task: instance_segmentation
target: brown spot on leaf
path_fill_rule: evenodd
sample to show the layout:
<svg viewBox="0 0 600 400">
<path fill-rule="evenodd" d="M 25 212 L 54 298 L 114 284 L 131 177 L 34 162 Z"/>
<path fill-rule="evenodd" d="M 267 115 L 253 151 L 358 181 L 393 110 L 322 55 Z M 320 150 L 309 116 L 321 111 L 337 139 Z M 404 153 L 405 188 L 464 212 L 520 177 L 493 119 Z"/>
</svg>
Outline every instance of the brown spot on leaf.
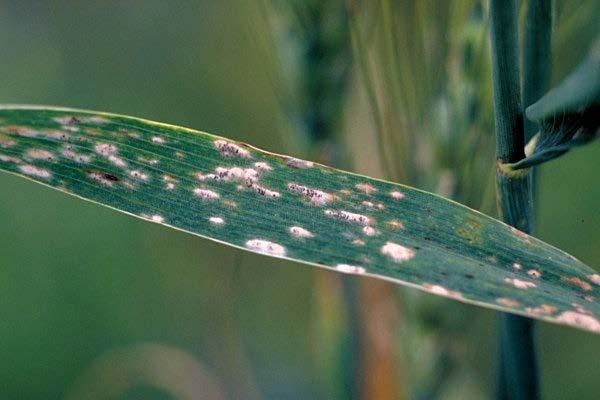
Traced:
<svg viewBox="0 0 600 400">
<path fill-rule="evenodd" d="M 458 299 L 462 298 L 462 293 L 461 293 L 457 291 L 450 290 L 440 285 L 435 285 L 427 283 L 425 283 L 424 285 L 423 283 L 423 288 L 427 291 L 431 293 L 451 298 Z"/>
<path fill-rule="evenodd" d="M 537 307 L 528 307 L 524 310 L 529 313 L 543 315 L 551 315 L 557 312 L 557 308 L 551 305 L 545 304 L 543 304 Z"/>
<path fill-rule="evenodd" d="M 502 298 L 497 298 L 496 301 L 497 303 L 506 307 L 513 308 L 519 308 L 522 304 L 516 300 L 512 298 L 504 297 L 500 297 Z"/>
<path fill-rule="evenodd" d="M 584 281 L 578 277 L 572 276 L 574 277 L 563 277 L 560 279 L 564 282 L 569 283 L 578 287 L 585 291 L 589 291 L 592 290 L 592 286 L 588 282 Z"/>
</svg>

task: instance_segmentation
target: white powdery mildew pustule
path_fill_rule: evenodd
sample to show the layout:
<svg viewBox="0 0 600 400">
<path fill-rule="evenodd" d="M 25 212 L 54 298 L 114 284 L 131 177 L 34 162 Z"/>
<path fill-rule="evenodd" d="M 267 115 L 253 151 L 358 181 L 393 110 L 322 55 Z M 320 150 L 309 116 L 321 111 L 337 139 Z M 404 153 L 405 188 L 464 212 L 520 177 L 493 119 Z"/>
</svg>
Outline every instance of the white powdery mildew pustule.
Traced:
<svg viewBox="0 0 600 400">
<path fill-rule="evenodd" d="M 101 116 L 91 116 L 89 117 L 82 117 L 81 120 L 86 123 L 90 123 L 99 125 L 103 125 L 108 123 L 111 122 L 107 119 Z"/>
<path fill-rule="evenodd" d="M 97 143 L 94 147 L 94 151 L 99 154 L 103 156 L 107 157 L 111 155 L 116 155 L 118 151 L 118 149 L 114 144 L 108 143 Z"/>
<path fill-rule="evenodd" d="M 378 234 L 378 231 L 374 228 L 370 226 L 366 226 L 362 228 L 364 234 L 368 236 L 374 236 Z"/>
<path fill-rule="evenodd" d="M 73 125 L 81 122 L 81 121 L 78 117 L 72 116 L 63 116 L 59 117 L 54 117 L 53 120 L 57 123 L 61 125 Z"/>
<path fill-rule="evenodd" d="M 528 276 L 533 277 L 531 278 L 536 278 L 536 279 L 541 277 L 541 272 L 537 270 L 533 269 L 531 269 L 527 271 Z"/>
<path fill-rule="evenodd" d="M 512 264 L 513 269 L 517 270 L 521 270 L 522 269 L 522 265 L 519 263 L 516 262 Z"/>
<path fill-rule="evenodd" d="M 414 257 L 414 251 L 411 249 L 395 243 L 389 241 L 384 245 L 382 246 L 380 250 L 382 254 L 390 258 L 395 262 L 400 263 L 409 260 Z"/>
<path fill-rule="evenodd" d="M 73 146 L 66 146 L 62 148 L 61 154 L 63 157 L 74 161 L 78 163 L 85 164 L 86 164 L 92 161 L 92 157 L 90 155 L 80 154 L 75 152 L 72 147 Z"/>
<path fill-rule="evenodd" d="M 336 270 L 343 273 L 352 274 L 362 274 L 366 273 L 366 271 L 364 267 L 351 265 L 347 264 L 337 264 L 335 267 Z"/>
<path fill-rule="evenodd" d="M 36 177 L 44 179 L 49 179 L 52 175 L 50 171 L 43 169 L 37 167 L 32 165 L 20 165 L 19 168 L 21 172 L 27 175 Z"/>
<path fill-rule="evenodd" d="M 62 116 L 60 117 L 54 117 L 53 120 L 59 124 L 61 125 L 61 129 L 67 130 L 73 132 L 77 132 L 79 129 L 76 125 L 82 122 L 80 118 L 79 117 L 71 116 Z"/>
<path fill-rule="evenodd" d="M 99 172 L 93 172 L 88 172 L 87 176 L 94 181 L 108 187 L 113 187 L 114 183 L 114 181 L 108 178 L 107 175 Z"/>
<path fill-rule="evenodd" d="M 222 167 L 217 167 L 215 170 L 216 179 L 215 177 L 214 179 L 226 181 L 242 181 L 249 185 L 257 181 L 258 179 L 258 174 L 256 170 L 249 168 L 244 169 L 237 167 L 228 168 Z"/>
<path fill-rule="evenodd" d="M 174 190 L 176 187 L 177 180 L 169 175 L 163 175 L 163 181 L 165 184 L 165 189 L 168 190 Z"/>
<path fill-rule="evenodd" d="M 164 144 L 165 142 L 165 140 L 161 137 L 157 136 L 153 136 L 151 139 L 152 143 L 159 144 Z"/>
<path fill-rule="evenodd" d="M 542 315 L 551 315 L 557 312 L 558 309 L 555 307 L 547 304 L 543 304 L 537 307 L 529 307 L 525 308 L 525 311 L 529 313 L 537 314 Z"/>
<path fill-rule="evenodd" d="M 600 274 L 591 274 L 593 275 L 589 275 L 588 277 L 591 282 L 597 285 L 600 285 Z"/>
<path fill-rule="evenodd" d="M 133 170 L 129 172 L 130 176 L 139 180 L 146 181 L 149 179 L 149 175 L 138 170 Z"/>
<path fill-rule="evenodd" d="M 16 142 L 13 140 L 0 136 L 0 147 L 4 148 L 5 149 L 12 147 L 16 145 Z"/>
<path fill-rule="evenodd" d="M 597 319 L 592 316 L 584 314 L 579 313 L 574 311 L 563 311 L 556 319 L 556 321 L 572 326 L 586 329 L 591 331 L 600 333 L 600 323 Z"/>
<path fill-rule="evenodd" d="M 140 155 L 137 159 L 139 162 L 151 165 L 155 165 L 159 164 L 159 160 L 157 159 L 149 159 L 145 157 L 141 156 Z"/>
<path fill-rule="evenodd" d="M 391 193 L 390 191 L 390 195 L 393 199 L 397 200 L 400 200 L 404 198 L 405 196 L 405 194 L 399 191 L 392 191 Z"/>
<path fill-rule="evenodd" d="M 264 162 L 255 162 L 254 165 L 256 169 L 263 172 L 265 171 L 269 171 L 273 169 L 268 163 Z"/>
<path fill-rule="evenodd" d="M 53 120 L 61 125 L 74 125 L 82 123 L 89 123 L 93 124 L 102 125 L 106 124 L 110 122 L 109 120 L 101 116 L 70 116 L 66 115 L 68 116 L 54 117 Z"/>
<path fill-rule="evenodd" d="M 40 132 L 29 127 L 21 126 L 6 126 L 0 129 L 6 133 L 23 137 L 33 138 L 39 136 Z"/>
<path fill-rule="evenodd" d="M 116 155 L 118 152 L 118 148 L 114 144 L 108 143 L 97 143 L 94 147 L 95 152 L 104 157 L 115 166 L 123 168 L 127 167 L 127 162 L 122 159 Z"/>
<path fill-rule="evenodd" d="M 516 278 L 506 278 L 505 277 L 504 282 L 515 287 L 519 289 L 526 289 L 533 288 L 537 286 L 535 283 L 518 279 Z"/>
<path fill-rule="evenodd" d="M 370 184 L 366 183 L 359 183 L 355 185 L 355 189 L 356 188 L 361 191 L 368 195 L 377 191 L 377 189 Z"/>
<path fill-rule="evenodd" d="M 299 159 L 290 157 L 286 158 L 286 165 L 287 165 L 294 168 L 303 169 L 310 168 L 314 167 L 314 163 L 309 161 Z"/>
<path fill-rule="evenodd" d="M 321 206 L 326 204 L 331 201 L 332 201 L 333 197 L 332 195 L 326 192 L 316 189 L 311 188 L 291 182 L 287 184 L 287 188 L 291 191 L 299 194 L 306 197 L 310 200 L 312 204 Z"/>
<path fill-rule="evenodd" d="M 397 220 L 389 220 L 391 221 L 387 221 L 387 224 L 393 228 L 397 229 L 401 229 L 405 227 L 404 226 L 403 223 Z"/>
<path fill-rule="evenodd" d="M 447 297 L 459 299 L 462 298 L 462 294 L 459 292 L 450 290 L 440 285 L 437 285 L 426 283 L 424 285 L 423 283 L 423 288 L 427 291 L 434 294 L 441 295 Z"/>
<path fill-rule="evenodd" d="M 70 132 L 79 132 L 80 128 L 74 125 L 63 125 L 62 124 L 61 129 L 66 130 Z"/>
<path fill-rule="evenodd" d="M 328 209 L 324 211 L 325 215 L 341 220 L 354 223 L 358 223 L 364 225 L 370 225 L 372 221 L 370 218 L 364 215 L 350 212 L 342 210 L 336 210 Z"/>
<path fill-rule="evenodd" d="M 258 194 L 265 197 L 274 198 L 278 198 L 280 197 L 280 193 L 276 191 L 271 190 L 265 187 L 261 186 L 257 184 L 252 184 L 251 186 L 254 191 Z"/>
<path fill-rule="evenodd" d="M 115 155 L 111 155 L 107 157 L 107 160 L 113 164 L 114 165 L 118 167 L 124 168 L 128 165 L 126 161 L 119 157 Z"/>
<path fill-rule="evenodd" d="M 249 151 L 236 144 L 228 142 L 224 140 L 216 140 L 214 143 L 215 146 L 224 157 L 230 157 L 251 158 Z"/>
<path fill-rule="evenodd" d="M 289 228 L 289 232 L 293 237 L 300 238 L 310 238 L 314 237 L 314 234 L 307 230 L 301 227 L 297 226 L 293 226 Z"/>
<path fill-rule="evenodd" d="M 258 173 L 256 170 L 249 168 L 243 169 L 245 168 L 233 167 L 229 168 L 223 167 L 217 167 L 214 174 L 203 174 L 199 172 L 195 174 L 196 178 L 201 181 L 213 180 L 229 182 L 227 181 L 243 182 L 246 186 L 250 186 L 254 183 L 258 181 Z"/>
<path fill-rule="evenodd" d="M 209 220 L 210 223 L 214 225 L 223 225 L 225 222 L 223 218 L 221 217 L 210 217 Z"/>
<path fill-rule="evenodd" d="M 31 148 L 33 149 L 28 149 L 25 153 L 25 158 L 27 159 L 34 160 L 55 161 L 56 159 L 54 153 L 44 149 L 39 149 Z"/>
<path fill-rule="evenodd" d="M 195 188 L 193 191 L 194 194 L 204 199 L 211 200 L 217 199 L 220 197 L 219 194 L 209 189 Z"/>
<path fill-rule="evenodd" d="M 151 219 L 153 222 L 162 223 L 164 222 L 164 217 L 160 215 L 153 215 L 152 214 Z"/>
<path fill-rule="evenodd" d="M 163 223 L 165 220 L 163 216 L 156 214 L 152 215 L 146 214 L 140 214 L 141 217 L 149 220 L 153 222 L 159 223 Z"/>
<path fill-rule="evenodd" d="M 0 154 L 0 161 L 4 162 L 8 162 L 12 163 L 19 164 L 23 161 L 17 157 L 5 155 L 6 154 Z"/>
<path fill-rule="evenodd" d="M 266 254 L 282 257 L 286 255 L 286 248 L 276 243 L 261 239 L 253 239 L 246 242 L 246 247 L 249 249 Z"/>
<path fill-rule="evenodd" d="M 502 298 L 497 298 L 496 301 L 497 303 L 506 307 L 515 308 L 521 307 L 521 303 L 518 301 L 512 298 L 506 297 L 500 297 Z"/>
<path fill-rule="evenodd" d="M 67 142 L 72 140 L 72 136 L 67 133 L 59 130 L 45 130 L 43 133 L 45 137 L 56 141 Z"/>
</svg>

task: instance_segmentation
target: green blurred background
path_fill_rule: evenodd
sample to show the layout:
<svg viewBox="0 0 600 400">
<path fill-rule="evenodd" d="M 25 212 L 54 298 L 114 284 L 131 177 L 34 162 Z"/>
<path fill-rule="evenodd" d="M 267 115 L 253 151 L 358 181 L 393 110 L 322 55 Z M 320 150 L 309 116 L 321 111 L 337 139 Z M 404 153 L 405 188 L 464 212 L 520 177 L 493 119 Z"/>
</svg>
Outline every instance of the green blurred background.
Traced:
<svg viewBox="0 0 600 400">
<path fill-rule="evenodd" d="M 0 399 L 118 398 L 123 399 L 224 398 L 233 399 L 344 399 L 335 367 L 341 358 L 329 347 L 346 327 L 339 318 L 323 319 L 322 303 L 337 300 L 315 286 L 315 275 L 334 278 L 334 274 L 287 262 L 252 255 L 131 218 L 6 174 L 0 174 Z M 264 2 L 239 0 L 213 1 L 14 1 L 0 0 L 0 102 L 60 105 L 117 112 L 196 128 L 249 142 L 264 149 L 302 156 L 295 146 L 281 106 L 275 77 L 279 74 Z M 573 152 L 541 169 L 537 235 L 600 270 L 600 187 L 597 176 L 600 165 L 600 147 L 597 143 Z M 600 338 L 577 330 L 540 323 L 538 330 L 543 396 L 547 399 L 594 399 L 600 389 Z M 443 398 L 485 398 L 493 384 L 495 313 L 445 300 L 435 301 L 452 315 L 480 314 L 462 333 L 461 369 L 445 390 Z M 583 40 L 569 36 L 571 52 L 557 62 L 557 74 L 562 77 L 585 53 L 590 35 Z M 371 128 L 368 110 L 346 117 L 347 142 L 365 140 L 360 131 Z M 365 109 L 359 85 L 353 85 L 349 95 L 352 109 Z M 188 387 L 197 396 L 176 395 L 169 386 Z M 373 173 L 368 160 L 357 160 L 355 170 Z M 402 332 L 397 332 L 397 345 L 402 353 Z M 138 362 L 125 373 L 123 367 Z"/>
</svg>

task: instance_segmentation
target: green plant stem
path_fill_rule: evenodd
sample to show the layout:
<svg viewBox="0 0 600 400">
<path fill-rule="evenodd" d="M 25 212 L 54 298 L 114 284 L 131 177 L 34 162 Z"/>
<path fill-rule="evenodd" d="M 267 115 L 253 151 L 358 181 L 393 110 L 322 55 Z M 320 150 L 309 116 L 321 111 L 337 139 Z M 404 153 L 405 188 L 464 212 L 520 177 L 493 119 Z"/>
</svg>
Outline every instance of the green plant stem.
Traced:
<svg viewBox="0 0 600 400">
<path fill-rule="evenodd" d="M 545 94 L 549 87 L 551 72 L 551 42 L 552 20 L 552 9 L 551 0 L 529 0 L 525 24 L 523 59 L 523 80 L 522 84 L 523 104 L 523 110 L 538 100 Z M 524 118 L 525 139 L 527 143 L 539 130 L 539 124 Z M 534 199 L 537 199 L 537 169 L 533 169 L 532 188 Z"/>
<path fill-rule="evenodd" d="M 523 62 L 523 110 L 538 100 L 547 92 L 550 81 L 551 69 L 551 42 L 552 20 L 552 8 L 550 0 L 529 0 L 525 24 Z M 525 119 L 525 140 L 528 141 L 536 134 L 539 128 L 537 123 Z"/>
<path fill-rule="evenodd" d="M 490 0 L 490 22 L 494 100 L 494 116 L 496 139 L 496 176 L 499 213 L 503 221 L 524 232 L 530 232 L 533 222 L 531 180 L 531 174 L 528 170 L 518 173 L 508 171 L 502 164 L 518 161 L 524 157 L 525 140 L 522 109 L 520 99 L 518 43 L 518 0 Z M 526 318 L 502 313 L 499 317 L 499 368 L 497 397 L 501 399 L 539 399 L 537 368 L 534 343 L 533 322 Z"/>
</svg>

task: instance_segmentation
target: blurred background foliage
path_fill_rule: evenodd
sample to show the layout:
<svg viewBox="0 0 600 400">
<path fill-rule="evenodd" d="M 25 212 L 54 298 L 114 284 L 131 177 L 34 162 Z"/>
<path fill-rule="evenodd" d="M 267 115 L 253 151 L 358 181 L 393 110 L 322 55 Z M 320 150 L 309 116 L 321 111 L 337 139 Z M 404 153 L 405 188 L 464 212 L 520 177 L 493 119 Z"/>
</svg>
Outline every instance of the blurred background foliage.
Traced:
<svg viewBox="0 0 600 400">
<path fill-rule="evenodd" d="M 20 399 L 173 399 L 178 398 L 285 399 L 379 398 L 476 399 L 487 397 L 493 383 L 494 313 L 365 279 L 353 278 L 358 306 L 354 311 L 342 299 L 345 285 L 336 274 L 245 253 L 139 221 L 4 174 L 0 176 L 0 294 L 0 397 Z M 288 13 L 280 7 L 316 8 L 314 1 L 107 1 L 97 2 L 0 0 L 0 102 L 53 104 L 117 112 L 188 126 L 249 142 L 272 151 L 327 160 L 363 173 L 390 178 L 443 194 L 492 214 L 494 210 L 491 179 L 492 125 L 486 7 L 475 0 L 431 1 L 327 1 L 327 12 L 348 6 L 349 21 L 320 25 L 319 35 L 331 35 L 338 58 L 321 60 L 323 68 L 309 69 L 298 20 L 315 32 L 312 14 Z M 539 172 L 538 236 L 599 269 L 600 248 L 597 171 L 600 167 L 600 146 L 596 143 L 544 166 Z M 538 323 L 543 396 L 547 399 L 593 398 L 599 389 L 600 338 L 571 329 Z M 552 82 L 557 83 L 581 60 L 598 31 L 599 2 L 593 0 L 555 0 Z M 348 356 L 344 342 L 352 325 L 369 338 Z M 353 361 L 362 363 L 355 368 L 356 390 L 350 390 L 342 370 Z M 368 354 L 385 354 L 392 359 L 381 372 L 382 359 Z M 323 87 L 343 98 L 323 99 Z M 311 82 L 302 71 L 316 74 Z"/>
</svg>

